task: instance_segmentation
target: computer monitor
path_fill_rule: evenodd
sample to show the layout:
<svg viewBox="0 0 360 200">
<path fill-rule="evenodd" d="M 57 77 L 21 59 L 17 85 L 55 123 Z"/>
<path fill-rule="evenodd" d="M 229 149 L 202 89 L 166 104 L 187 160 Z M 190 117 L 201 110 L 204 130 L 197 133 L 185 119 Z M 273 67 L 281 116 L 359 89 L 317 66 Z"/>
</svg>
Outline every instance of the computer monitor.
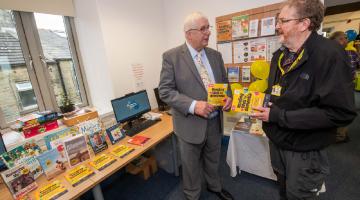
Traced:
<svg viewBox="0 0 360 200">
<path fill-rule="evenodd" d="M 170 109 L 170 106 L 169 106 L 164 102 L 160 99 L 158 88 L 154 88 L 154 92 L 158 106 L 159 111 L 165 111 Z"/>
<path fill-rule="evenodd" d="M 111 100 L 111 102 L 115 116 L 116 120 L 118 123 L 129 122 L 131 123 L 131 121 L 140 118 L 144 113 L 148 112 L 152 109 L 151 108 L 146 90 L 143 90 L 138 92 L 129 94 L 119 98 Z"/>
</svg>

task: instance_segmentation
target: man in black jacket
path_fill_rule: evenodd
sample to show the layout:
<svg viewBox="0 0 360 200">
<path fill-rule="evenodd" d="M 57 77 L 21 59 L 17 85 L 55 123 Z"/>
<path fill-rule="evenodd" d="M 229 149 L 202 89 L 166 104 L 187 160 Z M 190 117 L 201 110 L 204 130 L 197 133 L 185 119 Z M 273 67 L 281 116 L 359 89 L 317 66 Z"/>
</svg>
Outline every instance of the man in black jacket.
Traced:
<svg viewBox="0 0 360 200">
<path fill-rule="evenodd" d="M 280 199 L 317 199 L 325 178 L 329 173 L 329 165 L 325 148 L 335 141 L 336 128 L 351 123 L 356 116 L 354 101 L 353 87 L 349 63 L 344 50 L 334 42 L 320 36 L 316 32 L 319 28 L 324 16 L 324 5 L 318 0 L 287 0 L 284 4 L 278 17 L 276 27 L 283 47 L 274 53 L 271 63 L 271 68 L 268 82 L 269 86 L 267 93 L 271 94 L 271 104 L 270 108 L 257 107 L 258 113 L 254 113 L 250 116 L 264 121 L 263 128 L 270 141 L 270 151 L 272 167 L 277 176 L 280 187 Z"/>
</svg>

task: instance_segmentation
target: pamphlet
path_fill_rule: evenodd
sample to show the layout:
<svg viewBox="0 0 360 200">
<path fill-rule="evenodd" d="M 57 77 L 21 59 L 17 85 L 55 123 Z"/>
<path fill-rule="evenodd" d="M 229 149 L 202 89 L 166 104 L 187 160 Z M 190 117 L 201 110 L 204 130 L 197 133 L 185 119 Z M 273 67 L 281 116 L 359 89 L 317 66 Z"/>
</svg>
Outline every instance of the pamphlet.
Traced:
<svg viewBox="0 0 360 200">
<path fill-rule="evenodd" d="M 118 157 L 123 158 L 127 155 L 134 151 L 135 150 L 134 148 L 123 145 L 120 145 L 116 147 L 110 152 L 114 155 Z"/>
<path fill-rule="evenodd" d="M 228 81 L 232 83 L 236 83 L 239 82 L 239 72 L 240 70 L 238 66 L 234 66 L 232 67 L 227 67 Z"/>
<path fill-rule="evenodd" d="M 35 193 L 36 200 L 54 200 L 58 198 L 69 191 L 63 186 L 59 180 L 56 180 L 52 182 L 38 189 Z"/>
<path fill-rule="evenodd" d="M 143 146 L 149 139 L 150 141 L 150 138 L 145 136 L 135 135 L 135 136 L 129 139 L 128 142 L 128 143 L 136 145 Z"/>
<path fill-rule="evenodd" d="M 101 154 L 93 158 L 89 163 L 91 166 L 100 171 L 104 169 L 109 166 L 117 160 L 111 156 L 107 154 Z"/>
<path fill-rule="evenodd" d="M 75 187 L 95 174 L 90 168 L 84 165 L 79 165 L 66 172 L 65 177 L 70 184 Z"/>
</svg>

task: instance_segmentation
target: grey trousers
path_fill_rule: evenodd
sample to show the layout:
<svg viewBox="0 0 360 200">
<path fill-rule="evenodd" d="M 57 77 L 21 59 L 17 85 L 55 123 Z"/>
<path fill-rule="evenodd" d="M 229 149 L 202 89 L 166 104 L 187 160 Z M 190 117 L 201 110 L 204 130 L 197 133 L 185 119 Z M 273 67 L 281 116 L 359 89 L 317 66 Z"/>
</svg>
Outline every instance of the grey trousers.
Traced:
<svg viewBox="0 0 360 200">
<path fill-rule="evenodd" d="M 326 176 L 329 174 L 329 164 L 326 150 L 320 150 L 304 152 L 297 152 L 284 150 L 279 148 L 270 141 L 270 152 L 272 167 L 277 177 L 280 188 L 280 200 L 315 200 L 319 199 L 319 192 Z"/>
<path fill-rule="evenodd" d="M 206 137 L 203 143 L 199 144 L 193 144 L 186 142 L 179 137 L 178 138 L 180 152 L 182 165 L 182 174 L 184 193 L 186 199 L 192 200 L 196 200 L 200 198 L 202 181 L 202 176 L 204 177 L 208 188 L 213 191 L 221 191 L 221 185 L 219 173 L 218 171 L 220 158 L 221 146 L 221 140 L 222 136 L 220 128 L 220 120 L 218 116 L 214 119 L 209 120 L 207 128 Z"/>
</svg>

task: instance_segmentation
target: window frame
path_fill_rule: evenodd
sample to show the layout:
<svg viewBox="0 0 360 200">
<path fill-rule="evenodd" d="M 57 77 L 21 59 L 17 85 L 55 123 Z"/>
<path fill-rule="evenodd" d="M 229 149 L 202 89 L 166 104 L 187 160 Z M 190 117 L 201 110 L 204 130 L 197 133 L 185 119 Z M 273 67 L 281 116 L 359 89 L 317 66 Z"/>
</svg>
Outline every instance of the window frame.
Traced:
<svg viewBox="0 0 360 200">
<path fill-rule="evenodd" d="M 30 81 L 37 99 L 38 109 L 20 112 L 20 115 L 28 114 L 37 110 L 41 111 L 48 110 L 60 111 L 50 80 L 50 75 L 47 64 L 44 60 L 44 56 L 37 27 L 36 25 L 34 13 L 30 12 L 14 11 L 12 10 L 14 21 L 20 44 L 22 50 Z M 78 41 L 73 17 L 63 16 L 62 15 L 72 60 L 75 72 L 80 95 L 82 102 L 76 106 L 80 107 L 90 106 L 89 95 L 87 91 L 88 87 L 83 66 L 82 64 Z M 0 107 L 0 129 L 5 129 L 10 127 L 15 122 L 6 122 L 4 115 Z"/>
</svg>

